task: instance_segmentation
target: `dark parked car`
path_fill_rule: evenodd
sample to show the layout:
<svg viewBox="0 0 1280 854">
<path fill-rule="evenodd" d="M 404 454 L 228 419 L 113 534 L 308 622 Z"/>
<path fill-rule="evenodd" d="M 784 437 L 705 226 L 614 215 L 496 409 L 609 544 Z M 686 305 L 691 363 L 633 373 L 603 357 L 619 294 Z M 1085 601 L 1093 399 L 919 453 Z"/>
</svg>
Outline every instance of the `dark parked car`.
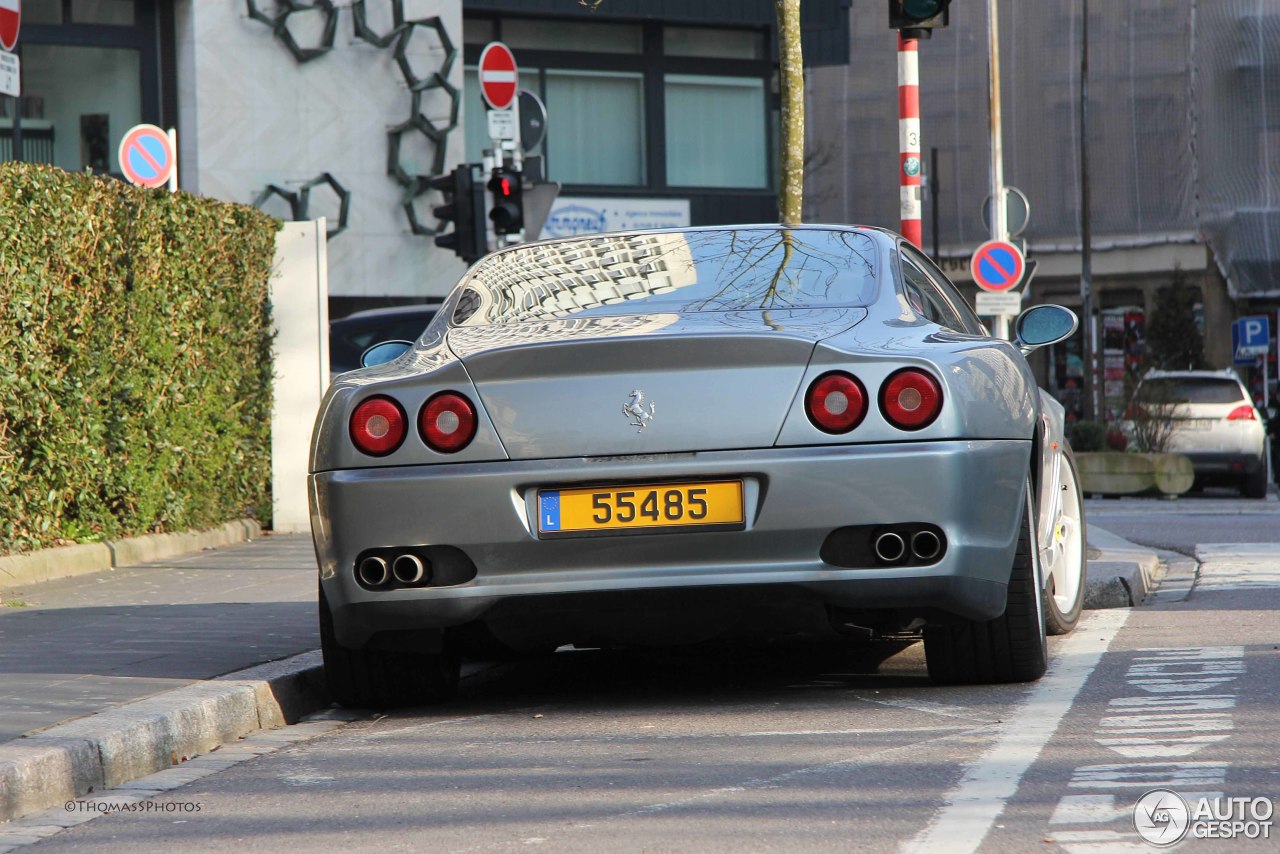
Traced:
<svg viewBox="0 0 1280 854">
<path fill-rule="evenodd" d="M 426 328 L 436 313 L 436 305 L 408 305 L 357 312 L 330 323 L 330 372 L 335 375 L 359 368 L 362 354 L 374 344 L 391 340 L 415 341 Z"/>
</svg>

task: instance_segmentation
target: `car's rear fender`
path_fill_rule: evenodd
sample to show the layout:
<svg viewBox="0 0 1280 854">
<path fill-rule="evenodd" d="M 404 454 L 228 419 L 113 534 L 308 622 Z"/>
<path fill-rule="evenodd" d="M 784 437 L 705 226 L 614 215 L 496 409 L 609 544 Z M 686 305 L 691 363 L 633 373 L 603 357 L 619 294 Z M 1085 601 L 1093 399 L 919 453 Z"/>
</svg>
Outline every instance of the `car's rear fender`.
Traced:
<svg viewBox="0 0 1280 854">
<path fill-rule="evenodd" d="M 917 327 L 902 328 L 899 339 L 859 342 L 856 337 L 864 327 L 817 345 L 775 444 L 782 446 L 958 439 L 1030 439 L 1035 432 L 1040 410 L 1040 396 L 1026 362 L 1008 341 L 972 336 L 945 336 Z M 869 408 L 864 421 L 848 433 L 832 434 L 821 431 L 810 421 L 805 409 L 805 393 L 816 378 L 834 370 L 849 372 L 865 386 Z M 880 391 L 891 375 L 908 366 L 930 373 L 942 387 L 943 405 L 937 419 L 919 430 L 905 430 L 893 425 L 880 410 Z"/>
</svg>

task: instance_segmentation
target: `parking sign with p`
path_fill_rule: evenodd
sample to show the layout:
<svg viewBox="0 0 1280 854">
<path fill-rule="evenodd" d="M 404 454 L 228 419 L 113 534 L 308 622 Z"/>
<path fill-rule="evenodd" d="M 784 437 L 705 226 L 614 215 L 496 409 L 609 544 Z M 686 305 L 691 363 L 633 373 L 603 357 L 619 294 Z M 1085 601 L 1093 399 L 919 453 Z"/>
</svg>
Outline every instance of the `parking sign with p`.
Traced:
<svg viewBox="0 0 1280 854">
<path fill-rule="evenodd" d="M 1268 355 L 1270 347 L 1270 338 L 1269 317 L 1264 315 L 1238 318 L 1232 325 L 1232 332 L 1234 363 L 1239 364 L 1251 365 L 1257 357 Z"/>
</svg>

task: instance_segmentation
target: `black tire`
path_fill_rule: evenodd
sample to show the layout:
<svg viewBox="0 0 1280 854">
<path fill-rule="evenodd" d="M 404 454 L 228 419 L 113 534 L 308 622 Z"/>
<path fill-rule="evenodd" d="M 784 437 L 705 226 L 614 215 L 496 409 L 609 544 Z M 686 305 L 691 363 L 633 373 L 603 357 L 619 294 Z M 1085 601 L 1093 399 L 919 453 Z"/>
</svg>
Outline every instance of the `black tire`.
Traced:
<svg viewBox="0 0 1280 854">
<path fill-rule="evenodd" d="M 927 669 L 932 680 L 940 684 L 983 684 L 1028 682 L 1041 678 L 1047 670 L 1047 647 L 1044 618 L 1041 607 L 1042 591 L 1038 577 L 1033 505 L 1029 483 L 1024 500 L 1023 522 L 1012 567 L 1005 611 L 1001 616 L 989 621 L 974 621 L 925 627 L 924 636 Z"/>
<path fill-rule="evenodd" d="M 417 653 L 372 649 L 349 649 L 338 644 L 334 631 L 332 615 L 322 585 L 319 592 L 319 621 L 321 645 L 326 681 L 331 697 L 344 707 L 380 709 L 441 703 L 456 694 L 460 670 L 460 660 L 447 646 L 443 653 Z"/>
<path fill-rule="evenodd" d="M 1062 488 L 1063 492 L 1064 512 L 1070 514 L 1072 505 L 1068 502 L 1074 502 L 1074 517 L 1079 523 L 1080 548 L 1078 569 L 1079 581 L 1071 607 L 1064 612 L 1054 597 L 1054 581 L 1048 569 L 1042 566 L 1042 571 L 1045 576 L 1045 594 L 1043 598 L 1043 606 L 1047 635 L 1064 635 L 1074 630 L 1082 614 L 1087 575 L 1087 558 L 1088 550 L 1083 501 L 1078 471 L 1072 452 L 1065 448 L 1063 455 L 1064 466 Z"/>
<path fill-rule="evenodd" d="M 1265 468 L 1260 468 L 1258 471 L 1246 476 L 1241 485 L 1242 496 L 1253 499 L 1262 499 L 1266 497 L 1268 484 Z"/>
</svg>

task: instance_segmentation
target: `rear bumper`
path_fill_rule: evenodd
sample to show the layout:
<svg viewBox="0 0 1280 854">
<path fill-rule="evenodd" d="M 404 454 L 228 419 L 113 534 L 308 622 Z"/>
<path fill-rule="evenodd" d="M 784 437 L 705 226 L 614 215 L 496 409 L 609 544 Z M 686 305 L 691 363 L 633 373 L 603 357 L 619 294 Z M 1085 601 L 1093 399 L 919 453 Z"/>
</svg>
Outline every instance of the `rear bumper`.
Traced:
<svg viewBox="0 0 1280 854">
<path fill-rule="evenodd" d="M 1208 478 L 1238 478 L 1256 474 L 1264 469 L 1264 457 L 1257 454 L 1241 452 L 1193 452 L 1181 451 L 1191 462 L 1196 476 Z"/>
<path fill-rule="evenodd" d="M 310 476 L 313 533 L 322 579 L 340 643 L 360 647 L 379 631 L 441 629 L 498 616 L 567 615 L 586 609 L 606 613 L 657 596 L 644 607 L 710 612 L 716 604 L 788 599 L 805 605 L 860 610 L 938 610 L 974 620 L 1001 614 L 1018 533 L 1030 443 L 1011 439 L 778 449 L 597 459 L 573 459 L 378 468 L 324 472 Z M 741 531 L 643 534 L 598 538 L 539 539 L 533 526 L 535 494 L 540 487 L 730 477 L 745 480 L 747 528 Z M 818 557 L 824 541 L 834 529 L 851 525 L 887 525 L 916 522 L 936 525 L 944 532 L 947 548 L 941 558 L 926 566 L 834 567 Z M 449 544 L 465 553 L 478 569 L 473 580 L 455 586 L 373 591 L 354 581 L 355 558 L 366 549 Z"/>
</svg>

